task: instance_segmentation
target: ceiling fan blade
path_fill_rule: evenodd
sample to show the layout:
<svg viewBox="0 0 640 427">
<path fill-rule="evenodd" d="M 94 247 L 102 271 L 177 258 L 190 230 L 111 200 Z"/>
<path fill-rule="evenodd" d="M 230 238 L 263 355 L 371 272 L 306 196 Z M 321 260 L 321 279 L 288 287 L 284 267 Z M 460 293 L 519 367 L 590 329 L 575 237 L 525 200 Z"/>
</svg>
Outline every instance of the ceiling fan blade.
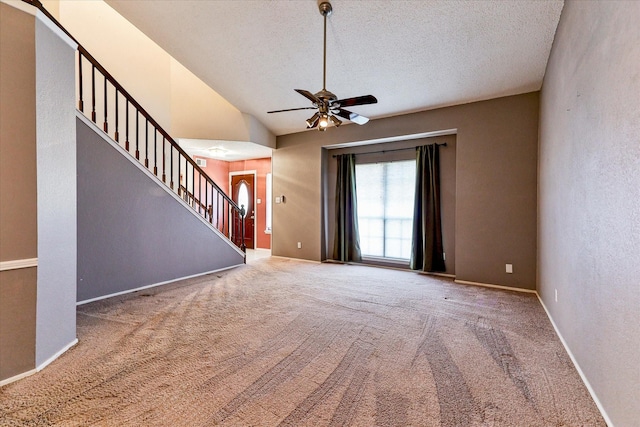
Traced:
<svg viewBox="0 0 640 427">
<path fill-rule="evenodd" d="M 332 104 L 341 107 L 347 107 L 361 105 L 372 104 L 377 103 L 377 99 L 372 95 L 367 95 L 365 96 L 361 96 L 350 98 L 343 99 L 332 102 Z"/>
<path fill-rule="evenodd" d="M 294 89 L 295 91 L 304 96 L 312 102 L 318 105 L 322 105 L 322 101 L 313 94 L 308 91 L 299 89 Z"/>
<path fill-rule="evenodd" d="M 340 109 L 333 113 L 334 114 L 346 119 L 354 122 L 360 125 L 362 125 L 366 124 L 369 120 L 368 118 L 349 111 L 344 109 Z"/>
<path fill-rule="evenodd" d="M 312 109 L 316 109 L 316 107 L 301 107 L 299 108 L 286 109 L 280 110 L 269 111 L 266 113 L 275 113 L 292 111 L 301 110 Z"/>
</svg>

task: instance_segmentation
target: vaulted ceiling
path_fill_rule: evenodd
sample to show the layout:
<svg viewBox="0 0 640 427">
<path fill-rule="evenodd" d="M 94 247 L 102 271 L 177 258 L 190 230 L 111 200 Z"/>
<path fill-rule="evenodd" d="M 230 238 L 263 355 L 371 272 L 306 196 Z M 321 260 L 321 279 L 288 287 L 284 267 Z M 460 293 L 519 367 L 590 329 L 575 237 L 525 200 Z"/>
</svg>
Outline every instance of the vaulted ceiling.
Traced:
<svg viewBox="0 0 640 427">
<path fill-rule="evenodd" d="M 432 0 L 362 1 L 332 0 L 333 10 L 327 25 L 327 89 L 341 98 L 370 94 L 377 96 L 378 104 L 352 107 L 353 111 L 373 119 L 416 111 L 539 90 L 563 4 L 562 0 Z M 277 136 L 305 130 L 305 120 L 314 112 L 309 110 L 272 114 L 266 114 L 270 110 L 310 106 L 310 102 L 293 90 L 304 89 L 314 93 L 322 89 L 323 45 L 323 19 L 316 0 L 214 0 L 166 0 L 153 2 L 141 0 L 106 0 L 106 2 L 241 111 L 253 115 Z"/>
</svg>

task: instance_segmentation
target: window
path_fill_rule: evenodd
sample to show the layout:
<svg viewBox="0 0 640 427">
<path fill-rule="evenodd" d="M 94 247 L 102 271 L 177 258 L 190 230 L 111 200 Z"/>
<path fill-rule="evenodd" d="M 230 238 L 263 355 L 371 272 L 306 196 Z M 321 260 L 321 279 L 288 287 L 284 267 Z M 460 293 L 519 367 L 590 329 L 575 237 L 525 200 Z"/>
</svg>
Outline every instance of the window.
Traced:
<svg viewBox="0 0 640 427">
<path fill-rule="evenodd" d="M 416 165 L 415 160 L 365 164 L 356 165 L 357 204 L 360 242 L 362 256 L 380 257 L 402 259 L 409 259 L 411 250 L 414 200 L 415 174 Z"/>
<path fill-rule="evenodd" d="M 247 185 L 247 182 L 243 180 L 242 182 L 241 180 L 240 186 L 238 192 L 238 205 L 245 209 L 245 211 L 243 217 L 246 216 L 246 209 L 249 207 L 249 193 Z"/>
</svg>

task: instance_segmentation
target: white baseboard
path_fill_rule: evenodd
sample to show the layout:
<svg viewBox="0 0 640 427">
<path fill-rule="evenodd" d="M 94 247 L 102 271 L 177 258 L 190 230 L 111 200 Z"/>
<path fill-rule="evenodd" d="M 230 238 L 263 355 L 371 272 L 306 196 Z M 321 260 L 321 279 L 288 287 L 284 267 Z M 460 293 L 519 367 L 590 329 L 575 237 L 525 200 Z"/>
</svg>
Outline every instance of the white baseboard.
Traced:
<svg viewBox="0 0 640 427">
<path fill-rule="evenodd" d="M 72 347 L 78 343 L 78 339 L 76 338 L 41 364 L 34 369 L 30 370 L 6 379 L 0 381 L 0 387 L 27 377 L 39 372 L 45 368 Z"/>
<path fill-rule="evenodd" d="M 76 345 L 78 343 L 78 339 L 76 338 L 44 362 L 40 364 L 40 365 L 36 367 L 36 371 L 39 372 L 54 361 L 64 353 L 72 347 Z"/>
<path fill-rule="evenodd" d="M 271 258 L 276 258 L 286 260 L 298 261 L 303 262 L 309 263 L 320 264 L 321 262 L 319 261 L 303 259 L 299 258 L 287 257 L 283 256 L 271 255 Z"/>
<path fill-rule="evenodd" d="M 606 423 L 610 427 L 615 427 L 605 410 L 588 380 L 563 337 L 553 319 L 551 315 L 539 294 L 536 292 L 537 297 L 561 342 L 580 376 Z"/>
<path fill-rule="evenodd" d="M 252 250 L 256 252 L 269 252 L 270 254 L 271 250 L 272 249 L 264 248 L 256 248 L 252 249 L 248 249 L 248 250 Z"/>
<path fill-rule="evenodd" d="M 123 295 L 147 289 L 164 285 L 183 280 L 185 280 L 205 275 L 219 272 L 238 267 L 245 264 L 239 264 L 223 268 L 187 276 L 174 279 L 158 283 L 143 286 L 102 296 L 81 301 L 77 302 L 75 306 L 78 306 L 97 301 L 121 295 Z"/>
<path fill-rule="evenodd" d="M 422 274 L 432 276 L 442 277 L 446 278 L 455 279 L 455 274 L 442 273 L 434 272 L 428 272 L 413 270 L 409 270 L 412 271 L 417 272 L 420 274 Z"/>
<path fill-rule="evenodd" d="M 34 374 L 38 372 L 36 369 L 33 369 L 3 380 L 0 380 L 0 387 L 6 385 L 24 378 Z"/>
<path fill-rule="evenodd" d="M 527 293 L 532 293 L 538 295 L 536 290 L 521 288 L 511 287 L 500 285 L 491 284 L 461 280 L 455 279 L 455 283 L 470 285 L 477 286 L 493 288 L 504 290 L 520 292 Z"/>
</svg>

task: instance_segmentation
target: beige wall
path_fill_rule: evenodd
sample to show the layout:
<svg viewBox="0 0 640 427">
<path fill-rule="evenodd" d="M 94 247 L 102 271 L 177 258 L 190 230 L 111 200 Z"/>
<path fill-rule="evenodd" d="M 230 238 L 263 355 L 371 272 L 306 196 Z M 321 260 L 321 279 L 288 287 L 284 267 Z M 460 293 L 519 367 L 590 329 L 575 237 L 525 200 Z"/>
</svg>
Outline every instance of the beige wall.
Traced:
<svg viewBox="0 0 640 427">
<path fill-rule="evenodd" d="M 0 262 L 37 258 L 36 171 L 36 161 L 35 20 L 33 16 L 0 2 L 0 231 Z M 0 381 L 29 370 L 35 368 L 35 346 L 36 266 L 0 272 Z"/>
<path fill-rule="evenodd" d="M 0 261 L 34 258 L 37 256 L 36 201 L 36 170 L 35 87 L 35 56 L 34 17 L 2 3 L 0 35 L 1 56 L 0 91 L 2 101 L 0 105 L 0 218 Z"/>
<path fill-rule="evenodd" d="M 60 0 L 41 0 L 41 2 L 45 8 L 56 20 L 60 21 Z"/>
<path fill-rule="evenodd" d="M 170 106 L 171 120 L 171 133 L 179 138 L 200 139 L 209 139 L 250 141 L 251 137 L 248 127 L 245 126 L 243 114 L 173 58 L 171 58 L 171 102 Z"/>
<path fill-rule="evenodd" d="M 440 194 L 442 226 L 443 249 L 446 256 L 445 266 L 447 274 L 455 275 L 455 217 L 456 171 L 456 135 L 447 135 L 437 137 L 416 139 L 407 141 L 358 146 L 346 148 L 332 149 L 326 154 L 328 161 L 324 163 L 323 178 L 326 197 L 324 197 L 326 205 L 323 221 L 323 225 L 326 231 L 326 253 L 322 253 L 322 258 L 332 258 L 335 230 L 335 202 L 337 174 L 337 163 L 333 155 L 348 153 L 371 153 L 364 156 L 356 156 L 358 163 L 364 163 L 405 160 L 416 160 L 416 152 L 414 147 L 429 144 L 447 144 L 440 147 Z M 385 150 L 399 150 L 390 152 L 379 152 Z M 409 265 L 407 260 L 405 267 Z"/>
<path fill-rule="evenodd" d="M 170 112 L 171 100 L 171 60 L 169 55 L 102 1 L 75 1 L 61 0 L 58 7 L 61 23 L 120 83 L 154 118 L 166 130 L 171 134 L 171 116 Z M 85 98 L 85 105 L 90 105 L 90 100 Z M 88 81 L 89 74 L 85 72 L 85 77 Z M 102 102 L 97 102 L 99 108 Z"/>
<path fill-rule="evenodd" d="M 249 141 L 271 147 L 275 147 L 275 137 L 260 123 L 252 117 L 241 112 L 213 90 L 103 1 L 87 1 L 61 0 L 45 4 L 59 13 L 60 21 L 77 40 L 96 58 L 141 105 L 174 139 L 183 138 L 240 141 Z M 98 120 L 103 118 L 101 90 L 97 91 Z M 88 86 L 88 68 L 85 72 L 85 82 Z M 84 101 L 87 106 L 90 101 L 87 94 Z M 113 118 L 114 112 L 110 111 L 108 115 Z"/>
<path fill-rule="evenodd" d="M 366 126 L 350 125 L 330 129 L 325 132 L 310 131 L 278 137 L 273 159 L 274 196 L 284 195 L 287 203 L 274 205 L 272 252 L 276 255 L 320 261 L 327 236 L 322 224 L 323 202 L 327 188 L 322 186 L 322 163 L 330 160 L 320 152 L 323 146 L 404 135 L 453 130 L 456 135 L 455 277 L 460 280 L 534 289 L 536 281 L 536 184 L 539 93 L 531 93 L 370 121 Z M 513 274 L 505 274 L 505 263 L 513 264 Z M 303 243 L 301 250 L 295 247 L 298 241 Z"/>
<path fill-rule="evenodd" d="M 0 271 L 0 381 L 8 379 L 34 369 L 36 365 L 35 359 L 36 347 L 36 285 L 37 267 Z"/>
<path fill-rule="evenodd" d="M 541 99 L 539 186 L 539 281 L 538 290 L 556 325 L 613 425 L 635 426 L 640 418 L 640 324 L 638 311 L 640 304 L 640 119 L 640 2 L 596 2 L 566 1 L 561 17 L 544 80 Z"/>
</svg>

